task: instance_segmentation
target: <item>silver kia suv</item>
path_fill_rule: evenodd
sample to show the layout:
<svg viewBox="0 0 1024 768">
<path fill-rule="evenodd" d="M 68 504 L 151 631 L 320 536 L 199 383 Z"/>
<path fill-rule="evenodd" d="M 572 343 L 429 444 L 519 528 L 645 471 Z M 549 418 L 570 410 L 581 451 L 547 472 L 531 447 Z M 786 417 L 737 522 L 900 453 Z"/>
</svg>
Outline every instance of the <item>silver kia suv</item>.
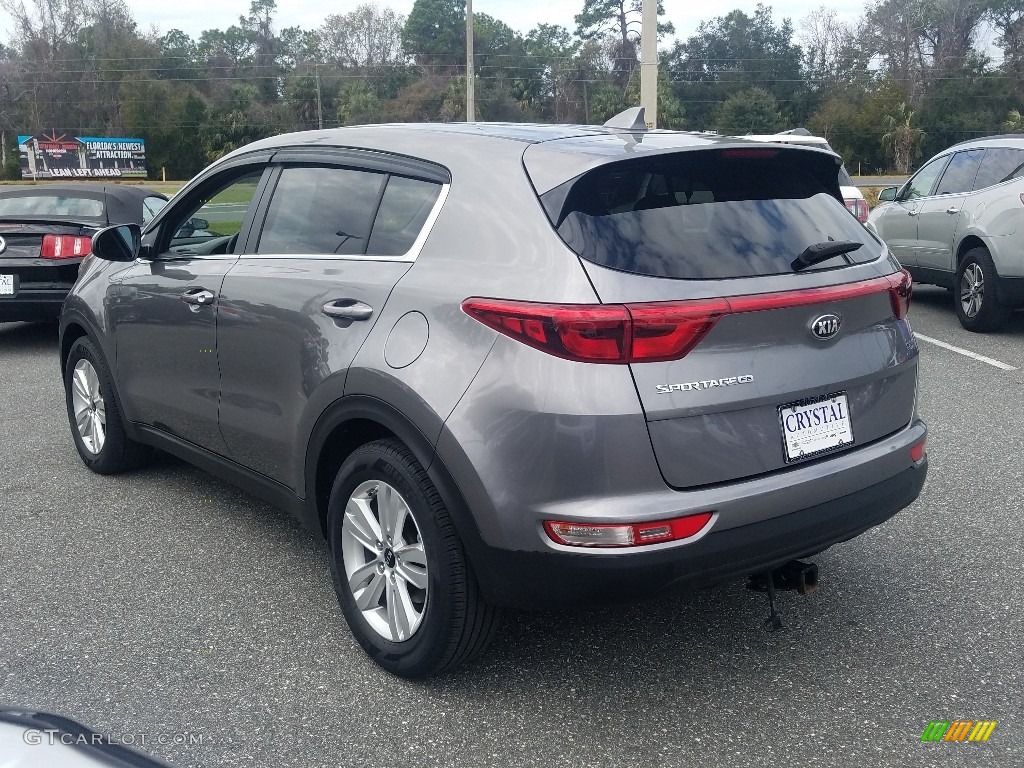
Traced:
<svg viewBox="0 0 1024 768">
<path fill-rule="evenodd" d="M 1024 136 L 1017 134 L 972 140 L 955 145 L 931 159 L 900 188 L 892 187 L 882 190 L 879 198 L 883 203 L 873 210 L 866 225 L 887 243 L 895 256 L 917 281 L 946 287 L 954 291 L 956 313 L 963 327 L 976 333 L 1001 329 L 1016 307 L 1024 305 L 1024 142 Z"/>
<path fill-rule="evenodd" d="M 296 514 L 329 548 L 339 602 L 355 638 L 380 665 L 397 674 L 416 678 L 449 669 L 478 653 L 496 632 L 500 609 L 630 600 L 757 575 L 763 587 L 785 586 L 788 565 L 883 523 L 916 498 L 926 477 L 925 428 L 916 413 L 918 348 L 906 318 L 912 285 L 886 248 L 846 210 L 836 179 L 840 159 L 829 151 L 638 127 L 628 122 L 608 127 L 497 124 L 379 125 L 283 135 L 246 146 L 217 162 L 188 184 L 147 227 L 102 230 L 62 313 L 60 351 L 72 437 L 85 464 L 104 475 L 137 466 L 155 449 L 174 454 Z M 198 227 L 212 235 L 200 242 L 189 236 Z"/>
</svg>

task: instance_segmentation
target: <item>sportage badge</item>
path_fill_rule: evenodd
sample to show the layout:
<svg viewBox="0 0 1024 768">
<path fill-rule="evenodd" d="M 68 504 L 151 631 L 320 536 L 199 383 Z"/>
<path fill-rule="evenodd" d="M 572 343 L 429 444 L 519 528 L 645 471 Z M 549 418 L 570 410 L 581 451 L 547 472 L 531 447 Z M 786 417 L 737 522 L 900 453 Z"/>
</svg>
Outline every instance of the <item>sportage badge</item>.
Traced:
<svg viewBox="0 0 1024 768">
<path fill-rule="evenodd" d="M 815 318 L 811 323 L 810 328 L 813 335 L 820 340 L 825 340 L 834 336 L 838 333 L 841 323 L 841 318 L 838 314 L 830 313 Z"/>
</svg>

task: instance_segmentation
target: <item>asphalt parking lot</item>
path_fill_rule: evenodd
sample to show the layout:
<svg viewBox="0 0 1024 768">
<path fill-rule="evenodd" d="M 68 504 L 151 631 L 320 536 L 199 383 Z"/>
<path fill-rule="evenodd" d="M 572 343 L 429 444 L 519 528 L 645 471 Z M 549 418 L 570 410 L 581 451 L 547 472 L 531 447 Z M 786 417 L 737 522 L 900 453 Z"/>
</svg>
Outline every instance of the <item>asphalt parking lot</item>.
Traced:
<svg viewBox="0 0 1024 768">
<path fill-rule="evenodd" d="M 960 329 L 945 290 L 919 287 L 910 317 L 917 333 L 1017 369 L 1008 370 L 922 339 L 920 409 L 929 424 L 930 477 L 920 501 L 883 526 L 818 556 L 822 588 L 812 596 L 781 595 L 785 631 L 765 633 L 766 600 L 736 584 L 655 602 L 596 611 L 511 615 L 495 645 L 480 661 L 446 678 L 418 684 L 400 681 L 380 671 L 358 648 L 345 627 L 332 590 L 324 546 L 286 515 L 170 457 L 132 475 L 109 478 L 91 474 L 79 461 L 69 435 L 57 365 L 55 325 L 0 325 L 0 706 L 34 707 L 74 717 L 107 734 L 146 734 L 148 750 L 180 766 L 808 766 L 1021 766 L 1024 755 L 1024 312 L 1001 334 L 980 337 Z M 998 720 L 988 743 L 920 743 L 929 720 Z"/>
</svg>

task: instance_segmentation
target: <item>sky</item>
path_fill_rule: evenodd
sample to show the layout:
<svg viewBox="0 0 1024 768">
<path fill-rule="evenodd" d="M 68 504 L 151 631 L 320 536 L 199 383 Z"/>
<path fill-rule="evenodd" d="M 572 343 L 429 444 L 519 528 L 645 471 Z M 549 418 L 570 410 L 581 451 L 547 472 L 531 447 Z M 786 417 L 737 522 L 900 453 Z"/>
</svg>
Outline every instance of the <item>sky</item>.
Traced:
<svg viewBox="0 0 1024 768">
<path fill-rule="evenodd" d="M 177 27 L 196 39 L 204 29 L 227 27 L 238 23 L 238 17 L 248 12 L 249 0 L 171 0 L 127 0 L 141 29 L 148 30 L 154 24 L 161 35 Z M 560 24 L 572 30 L 575 26 L 573 18 L 582 8 L 583 0 L 473 0 L 474 12 L 486 13 L 525 33 L 539 23 Z M 667 19 L 675 24 L 677 37 L 685 39 L 693 33 L 701 22 L 737 9 L 753 15 L 757 0 L 663 0 Z M 326 3 L 321 0 L 278 0 L 277 27 L 299 26 L 307 30 L 319 26 L 327 14 L 349 12 L 366 0 L 336 0 Z M 791 0 L 764 1 L 772 7 L 775 21 L 789 16 L 798 30 L 800 20 L 823 2 Z M 863 0 L 834 0 L 828 4 L 843 20 L 854 21 L 863 9 Z M 375 0 L 378 4 L 388 6 L 403 14 L 408 14 L 414 0 Z M 9 39 L 10 19 L 0 11 L 0 39 Z"/>
</svg>

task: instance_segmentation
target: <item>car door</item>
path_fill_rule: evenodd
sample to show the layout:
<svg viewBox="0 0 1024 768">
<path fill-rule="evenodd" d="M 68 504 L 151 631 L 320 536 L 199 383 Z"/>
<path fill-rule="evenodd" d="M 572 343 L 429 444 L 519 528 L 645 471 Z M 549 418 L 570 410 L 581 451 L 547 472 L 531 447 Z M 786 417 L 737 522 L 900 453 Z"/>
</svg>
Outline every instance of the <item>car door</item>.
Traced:
<svg viewBox="0 0 1024 768">
<path fill-rule="evenodd" d="M 920 203 L 917 219 L 918 227 L 916 262 L 918 267 L 953 273 L 952 247 L 966 197 L 972 192 L 976 175 L 983 159 L 985 149 L 975 149 L 954 153 L 945 168 L 932 196 L 924 199 Z"/>
<path fill-rule="evenodd" d="M 948 154 L 931 161 L 921 168 L 899 191 L 894 201 L 888 205 L 875 224 L 878 234 L 886 243 L 897 260 L 905 266 L 916 266 L 916 254 L 918 246 L 918 218 L 921 201 L 931 195 L 936 182 L 949 159 Z"/>
<path fill-rule="evenodd" d="M 395 173 L 382 161 L 364 164 L 350 157 L 283 153 L 275 157 L 275 169 L 270 192 L 257 217 L 261 224 L 221 287 L 218 341 L 221 370 L 220 429 L 232 460 L 296 489 L 305 461 L 305 445 L 301 444 L 302 418 L 315 390 L 332 379 L 330 391 L 340 398 L 348 366 L 377 321 L 392 290 L 412 264 L 414 242 L 437 201 L 443 186 L 434 174 L 403 166 Z"/>
<path fill-rule="evenodd" d="M 210 177 L 162 212 L 159 224 L 145 236 L 143 255 L 119 276 L 117 283 L 111 287 L 110 313 L 115 333 L 117 379 L 128 418 L 159 429 L 175 437 L 223 455 L 226 451 L 218 426 L 219 376 L 216 335 L 218 301 L 222 280 L 237 258 L 238 242 L 247 232 L 266 168 L 266 162 L 241 164 Z M 216 236 L 199 247 L 182 236 L 196 219 L 201 219 Z"/>
</svg>

